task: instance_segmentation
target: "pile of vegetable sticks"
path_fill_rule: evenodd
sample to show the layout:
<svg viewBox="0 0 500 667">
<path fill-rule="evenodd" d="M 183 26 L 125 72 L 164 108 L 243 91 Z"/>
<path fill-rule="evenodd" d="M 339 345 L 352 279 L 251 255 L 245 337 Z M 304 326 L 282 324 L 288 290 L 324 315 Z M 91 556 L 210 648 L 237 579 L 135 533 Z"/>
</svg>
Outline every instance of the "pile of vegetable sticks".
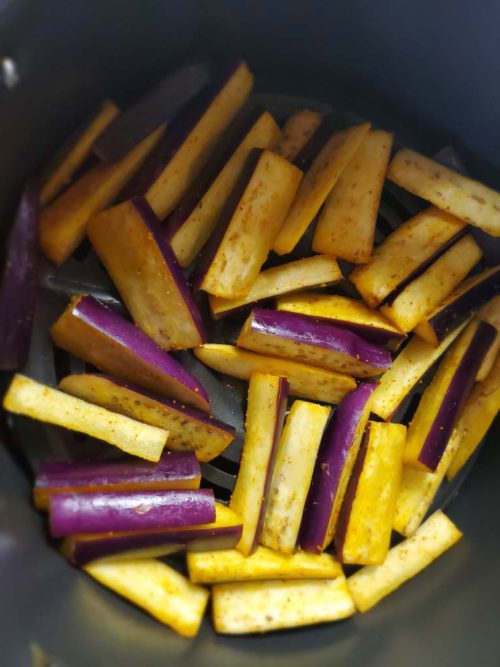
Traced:
<svg viewBox="0 0 500 667">
<path fill-rule="evenodd" d="M 43 177 L 26 186 L 12 230 L 0 296 L 1 370 L 20 370 L 26 364 L 37 285 L 38 247 L 55 265 L 65 263 L 86 236 L 119 292 L 130 319 L 86 294 L 76 294 L 49 331 L 55 345 L 93 365 L 95 372 L 65 376 L 56 389 L 16 373 L 4 398 L 5 410 L 96 437 L 127 455 L 110 461 L 47 461 L 40 466 L 34 490 L 35 507 L 48 512 L 50 532 L 71 562 L 185 636 L 197 634 L 212 589 L 214 627 L 218 632 L 234 634 L 259 632 L 342 619 L 368 609 L 436 559 L 462 536 L 452 522 L 439 510 L 424 520 L 445 475 L 451 480 L 475 452 L 500 408 L 500 265 L 480 266 L 482 252 L 469 226 L 500 237 L 500 193 L 408 149 L 393 151 L 393 135 L 368 123 L 340 129 L 334 117 L 301 108 L 280 127 L 269 111 L 251 105 L 253 76 L 245 63 L 237 62 L 216 73 L 208 63 L 192 63 L 170 74 L 145 98 L 124 112 L 107 101 Z M 200 489 L 201 463 L 216 459 L 234 441 L 235 429 L 211 416 L 210 396 L 200 382 L 170 353 L 189 349 L 210 369 L 249 381 L 244 443 L 237 481 L 228 506 L 215 500 L 212 489 Z M 386 178 L 431 203 L 374 247 L 379 204 Z M 235 346 L 211 341 L 198 301 L 204 292 L 212 318 L 243 318 Z M 394 421 L 409 395 L 433 367 L 438 366 L 409 424 Z M 287 259 L 316 219 L 310 255 Z M 158 558 L 186 552 L 188 578 Z M 360 298 L 345 297 L 336 287 L 348 279 Z M 342 565 L 362 566 L 347 578 Z M 195 265 L 188 280 L 181 269 Z M 406 539 L 394 543 L 394 531 Z"/>
</svg>

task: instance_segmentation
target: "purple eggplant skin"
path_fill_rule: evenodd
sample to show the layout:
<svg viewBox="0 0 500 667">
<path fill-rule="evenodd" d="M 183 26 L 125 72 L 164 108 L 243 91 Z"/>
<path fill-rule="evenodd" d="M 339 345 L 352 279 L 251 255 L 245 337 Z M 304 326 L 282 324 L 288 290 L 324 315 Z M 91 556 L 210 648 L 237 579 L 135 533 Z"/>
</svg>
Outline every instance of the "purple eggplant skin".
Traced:
<svg viewBox="0 0 500 667">
<path fill-rule="evenodd" d="M 307 498 L 300 529 L 298 542 L 301 549 L 311 553 L 321 553 L 322 547 L 328 528 L 332 509 L 337 492 L 344 463 L 354 438 L 358 422 L 369 399 L 376 386 L 376 382 L 363 382 L 340 402 L 325 432 L 320 446 L 311 484 Z"/>
<path fill-rule="evenodd" d="M 250 151 L 240 175 L 227 200 L 221 215 L 219 222 L 210 239 L 201 252 L 195 270 L 191 276 L 190 282 L 194 289 L 199 289 L 202 282 L 215 256 L 228 228 L 232 218 L 263 152 L 263 149 L 255 148 Z"/>
<path fill-rule="evenodd" d="M 215 153 L 191 188 L 167 219 L 166 223 L 167 233 L 167 238 L 171 239 L 179 229 L 191 215 L 214 182 L 234 152 L 250 130 L 264 112 L 262 107 L 253 106 L 240 113 L 230 126 L 217 146 Z"/>
<path fill-rule="evenodd" d="M 341 509 L 339 513 L 335 534 L 334 546 L 336 557 L 341 563 L 344 544 L 352 508 L 357 492 L 359 482 L 363 469 L 368 450 L 369 436 L 369 424 L 367 430 L 364 434 L 361 442 L 360 447 L 352 473 L 348 483 Z"/>
<path fill-rule="evenodd" d="M 208 412 L 210 408 L 208 395 L 204 387 L 171 356 L 163 350 L 150 338 L 136 326 L 88 294 L 78 299 L 71 311 L 72 317 L 79 319 L 89 327 L 102 335 L 119 348 L 123 348 L 149 366 L 158 374 L 165 375 L 165 383 L 174 383 L 182 386 L 183 392 L 193 397 L 193 401 L 185 400 Z M 110 372 L 124 380 L 128 380 L 127 373 L 116 367 L 111 368 L 104 357 L 97 359 L 98 351 L 90 349 L 89 354 L 85 354 L 85 349 L 78 353 L 73 350 L 69 350 L 105 371 Z M 59 345 L 57 329 L 59 321 L 51 328 L 55 341 Z"/>
<path fill-rule="evenodd" d="M 258 519 L 252 548 L 256 549 L 259 543 L 264 523 L 267 506 L 275 461 L 286 415 L 289 386 L 288 380 L 280 376 L 280 380 L 276 404 L 276 414 L 274 424 L 274 429 L 272 449 L 268 464 L 264 486 L 263 498 Z"/>
<path fill-rule="evenodd" d="M 28 184 L 23 191 L 14 221 L 7 242 L 6 257 L 0 289 L 0 370 L 9 371 L 22 368 L 28 359 L 36 297 L 39 259 L 38 234 L 38 227 L 40 211 L 39 193 L 34 184 Z"/>
<path fill-rule="evenodd" d="M 432 470 L 437 468 L 452 432 L 455 423 L 474 384 L 477 373 L 486 354 L 495 340 L 497 333 L 496 329 L 491 324 L 481 321 L 461 361 L 454 374 L 445 396 L 424 443 L 418 460 Z"/>
<path fill-rule="evenodd" d="M 201 477 L 201 469 L 194 452 L 174 452 L 166 451 L 159 462 L 155 463 L 134 459 L 128 459 L 113 461 L 45 461 L 40 464 L 36 477 L 34 490 L 35 496 L 45 493 L 62 492 L 69 488 L 74 492 L 78 489 L 104 487 L 103 492 L 116 485 L 125 485 L 131 489 L 135 486 L 157 486 L 174 481 L 179 481 L 179 486 L 195 481 Z"/>
<path fill-rule="evenodd" d="M 165 77 L 148 93 L 113 122 L 110 126 L 96 141 L 93 148 L 94 153 L 105 162 L 112 163 L 120 159 L 157 127 L 164 123 L 170 123 L 184 107 L 209 83 L 211 74 L 211 65 L 207 62 L 196 62 L 184 65 L 170 73 Z"/>
<path fill-rule="evenodd" d="M 453 245 L 467 233 L 468 229 L 466 226 L 465 228 L 461 230 L 438 249 L 429 257 L 397 285 L 398 286 L 380 302 L 379 307 L 383 305 L 392 304 L 399 294 L 412 282 L 421 275 L 440 257 Z"/>
<path fill-rule="evenodd" d="M 51 496 L 49 504 L 49 519 L 51 535 L 55 537 L 83 533 L 103 533 L 115 531 L 136 531 L 155 530 L 210 523 L 215 520 L 215 508 L 213 491 L 208 489 L 195 490 L 142 491 L 126 492 L 100 492 L 84 494 L 68 493 L 55 494 Z"/>
<path fill-rule="evenodd" d="M 242 530 L 242 524 L 237 525 L 218 527 L 204 527 L 188 530 L 180 528 L 179 530 L 139 532 L 118 532 L 106 534 L 82 535 L 74 535 L 66 539 L 61 548 L 70 561 L 78 565 L 82 565 L 95 559 L 104 557 L 113 556 L 131 551 L 135 552 L 152 548 L 166 546 L 168 551 L 209 551 L 232 548 L 236 546 L 241 538 Z"/>
<path fill-rule="evenodd" d="M 467 319 L 471 313 L 500 291 L 500 265 L 497 270 L 486 277 L 486 279 L 475 285 L 469 290 L 465 292 L 452 302 L 437 312 L 427 321 L 436 334 L 437 340 L 441 341 L 454 329 Z"/>
<path fill-rule="evenodd" d="M 187 282 L 170 245 L 166 238 L 164 229 L 148 202 L 142 197 L 137 197 L 132 200 L 133 205 L 139 214 L 144 223 L 152 235 L 164 259 L 166 265 L 176 285 L 178 290 L 190 313 L 194 324 L 198 332 L 202 343 L 208 340 L 204 324 L 198 307 L 194 300 Z"/>
<path fill-rule="evenodd" d="M 295 342 L 344 353 L 356 358 L 360 361 L 380 368 L 381 372 L 391 366 L 391 355 L 388 350 L 367 341 L 348 330 L 336 326 L 324 320 L 306 315 L 284 311 L 268 310 L 257 308 L 253 310 L 252 329 L 257 332 L 295 341 Z"/>
<path fill-rule="evenodd" d="M 367 341 L 379 345 L 387 346 L 391 349 L 398 349 L 407 337 L 404 333 L 399 333 L 385 329 L 379 328 L 372 326 L 347 321 L 337 320 L 332 318 L 322 317 L 316 317 L 308 315 L 303 315 L 303 317 L 308 317 L 315 321 L 322 322 L 332 325 L 341 329 L 346 329 Z M 222 315 L 232 314 L 237 310 L 235 309 L 232 311 L 225 311 Z M 218 319 L 216 316 L 214 319 Z"/>
<path fill-rule="evenodd" d="M 211 84 L 206 87 L 185 107 L 183 111 L 167 128 L 158 144 L 149 156 L 135 177 L 131 180 L 120 198 L 122 200 L 131 198 L 138 195 L 144 195 L 150 187 L 162 173 L 165 167 L 172 159 L 181 147 L 191 131 L 216 96 L 242 63 L 239 59 L 232 62 L 215 76 Z"/>
</svg>

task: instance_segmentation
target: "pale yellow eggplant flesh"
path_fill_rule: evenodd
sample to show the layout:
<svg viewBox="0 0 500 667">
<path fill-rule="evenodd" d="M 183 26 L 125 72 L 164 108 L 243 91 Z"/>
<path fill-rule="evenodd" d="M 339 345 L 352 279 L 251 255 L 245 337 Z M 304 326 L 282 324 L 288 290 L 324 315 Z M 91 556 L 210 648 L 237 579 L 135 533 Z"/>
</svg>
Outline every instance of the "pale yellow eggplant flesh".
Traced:
<svg viewBox="0 0 500 667">
<path fill-rule="evenodd" d="M 388 169 L 388 178 L 398 185 L 418 196 L 429 201 L 439 208 L 456 216 L 465 222 L 480 228 L 487 233 L 497 237 L 500 236 L 500 193 L 482 184 L 409 149 L 401 149 L 394 157 Z"/>
<path fill-rule="evenodd" d="M 307 581 L 301 580 L 249 582 L 238 583 L 216 584 L 212 589 L 212 611 L 215 631 L 224 634 L 236 634 L 263 633 L 276 630 L 339 620 L 352 616 L 356 612 L 343 576 L 330 581 L 313 579 Z"/>
<path fill-rule="evenodd" d="M 263 545 L 280 552 L 291 553 L 295 550 L 304 508 L 313 473 L 316 458 L 326 424 L 330 415 L 330 408 L 298 400 L 293 404 L 285 423 L 278 448 L 260 540 Z"/>
<path fill-rule="evenodd" d="M 257 548 L 262 530 L 267 505 L 274 466 L 285 417 L 288 389 L 288 383 L 285 378 L 255 372 L 250 378 L 245 425 L 245 435 L 238 476 L 230 501 L 230 506 L 243 520 L 243 533 L 237 547 L 247 557 Z"/>
<path fill-rule="evenodd" d="M 327 198 L 317 224 L 312 245 L 314 251 L 331 255 L 358 264 L 369 262 L 373 249 L 376 224 L 381 195 L 394 136 L 382 130 L 371 130 L 365 137 Z"/>
<path fill-rule="evenodd" d="M 142 423 L 92 404 L 40 383 L 17 373 L 12 381 L 3 400 L 3 406 L 5 410 L 92 436 L 117 447 L 127 453 L 155 462 L 159 460 L 168 438 L 168 433 L 162 429 Z"/>
<path fill-rule="evenodd" d="M 366 612 L 391 593 L 428 566 L 461 538 L 462 534 L 458 529 L 441 511 L 437 511 L 418 529 L 414 535 L 389 550 L 387 557 L 383 564 L 363 567 L 347 579 L 347 586 L 357 610 L 361 612 Z"/>
<path fill-rule="evenodd" d="M 205 344 L 193 350 L 195 356 L 207 366 L 221 373 L 244 380 L 249 380 L 253 372 L 269 373 L 285 377 L 289 383 L 290 394 L 296 397 L 333 404 L 339 403 L 345 395 L 356 388 L 356 381 L 350 376 L 293 361 L 260 354 L 238 348 L 234 346 L 221 344 Z"/>
<path fill-rule="evenodd" d="M 338 520 L 335 536 L 335 553 L 340 562 L 349 564 L 372 565 L 383 563 L 389 550 L 395 506 L 399 491 L 402 469 L 402 457 L 406 434 L 406 425 L 369 421 L 347 488 Z"/>
<path fill-rule="evenodd" d="M 208 590 L 193 584 L 182 575 L 164 563 L 154 559 L 126 560 L 103 559 L 94 561 L 84 566 L 85 572 L 98 582 L 146 611 L 162 623 L 170 627 L 179 634 L 186 637 L 193 637 L 198 633 L 210 595 Z"/>
<path fill-rule="evenodd" d="M 353 283 L 365 302 L 372 308 L 376 307 L 416 277 L 440 254 L 464 232 L 466 225 L 461 220 L 432 207 L 423 211 L 401 225 L 384 240 L 375 250 L 368 264 L 354 268 L 348 279 Z"/>
<path fill-rule="evenodd" d="M 366 135 L 370 128 L 370 124 L 366 123 L 334 134 L 329 138 L 308 170 L 303 179 L 294 202 L 274 242 L 273 249 L 279 255 L 287 254 L 293 250 L 313 220 L 328 195 Z"/>
</svg>

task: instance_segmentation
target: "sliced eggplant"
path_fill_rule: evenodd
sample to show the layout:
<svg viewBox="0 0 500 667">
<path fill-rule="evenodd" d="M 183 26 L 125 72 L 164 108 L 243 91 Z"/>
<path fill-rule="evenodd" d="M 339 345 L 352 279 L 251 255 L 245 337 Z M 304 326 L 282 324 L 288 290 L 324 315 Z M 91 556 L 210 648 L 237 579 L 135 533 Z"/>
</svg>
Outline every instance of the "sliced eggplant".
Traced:
<svg viewBox="0 0 500 667">
<path fill-rule="evenodd" d="M 196 62 L 179 67 L 167 75 L 148 93 L 124 112 L 95 140 L 94 151 L 103 161 L 110 163 L 120 159 L 148 134 L 162 123 L 170 123 L 189 101 L 209 83 L 211 66 L 206 62 Z"/>
<path fill-rule="evenodd" d="M 415 332 L 431 344 L 436 345 L 454 328 L 470 316 L 472 312 L 497 293 L 500 288 L 500 266 L 496 266 L 471 277 L 465 281 L 443 301 L 416 327 Z"/>
<path fill-rule="evenodd" d="M 284 359 L 262 355 L 229 345 L 217 344 L 206 344 L 193 350 L 198 359 L 211 368 L 222 373 L 248 381 L 254 372 L 270 373 L 274 375 L 285 377 L 289 381 L 290 394 L 296 396 L 307 399 L 336 404 L 349 392 L 356 388 L 356 382 L 352 377 L 300 363 Z"/>
<path fill-rule="evenodd" d="M 120 112 L 117 106 L 112 101 L 104 101 L 99 110 L 78 134 L 50 170 L 43 178 L 43 184 L 40 189 L 40 202 L 45 206 L 60 193 L 91 154 L 95 140 L 101 135 Z M 133 149 L 136 144 L 145 137 L 145 135 L 129 146 L 129 150 Z M 152 132 L 161 122 L 149 128 Z"/>
<path fill-rule="evenodd" d="M 83 295 L 75 298 L 51 328 L 51 335 L 56 345 L 94 365 L 101 370 L 121 379 L 135 384 L 167 397 L 172 398 L 209 412 L 210 406 L 207 393 L 199 382 L 191 375 L 172 357 L 162 350 L 143 332 L 121 316 L 92 297 Z"/>
<path fill-rule="evenodd" d="M 25 376 L 17 374 L 12 381 L 3 400 L 3 406 L 5 410 L 92 436 L 117 447 L 127 453 L 155 462 L 159 460 L 168 437 L 168 433 L 162 429 L 144 424 L 94 405 L 37 382 Z"/>
<path fill-rule="evenodd" d="M 387 557 L 383 564 L 364 567 L 347 579 L 348 589 L 358 611 L 363 612 L 367 611 L 381 600 L 428 566 L 461 538 L 462 534 L 458 529 L 441 511 L 437 511 L 420 527 L 414 535 L 390 549 Z"/>
<path fill-rule="evenodd" d="M 319 112 L 306 109 L 302 109 L 290 115 L 283 128 L 283 135 L 275 150 L 280 155 L 286 159 L 293 162 L 308 142 L 320 125 L 322 120 L 322 116 Z"/>
<path fill-rule="evenodd" d="M 79 374 L 67 376 L 61 381 L 59 387 L 64 391 L 87 401 L 153 426 L 159 427 L 169 432 L 168 448 L 172 450 L 194 452 L 199 461 L 206 462 L 220 455 L 234 439 L 235 433 L 234 428 L 209 416 L 204 413 L 176 402 L 157 396 L 137 387 L 122 382 L 109 376 L 97 374 Z"/>
<path fill-rule="evenodd" d="M 402 477 L 394 514 L 393 529 L 406 537 L 411 537 L 422 523 L 430 507 L 441 484 L 458 447 L 458 440 L 454 431 L 448 442 L 437 467 L 434 472 L 422 470 L 404 464 Z"/>
<path fill-rule="evenodd" d="M 345 577 L 338 577 L 330 582 L 320 579 L 303 580 L 248 582 L 217 584 L 212 588 L 213 602 L 213 618 L 216 631 L 223 634 L 232 634 L 263 633 L 275 630 L 305 626 L 318 623 L 340 620 L 354 615 L 355 609 L 347 589 Z"/>
<path fill-rule="evenodd" d="M 489 351 L 485 357 L 476 377 L 477 382 L 485 379 L 493 366 L 500 348 L 500 295 L 491 299 L 477 314 L 477 319 L 490 323 L 497 331 L 497 335 L 495 339 L 495 343 L 491 346 Z"/>
<path fill-rule="evenodd" d="M 187 565 L 190 579 L 193 583 L 204 584 L 213 584 L 231 582 L 277 579 L 334 579 L 343 575 L 342 568 L 330 554 L 314 555 L 301 552 L 290 555 L 285 555 L 261 546 L 251 555 L 246 557 L 237 549 L 220 550 L 212 552 L 194 553 L 187 553 Z"/>
<path fill-rule="evenodd" d="M 296 313 L 255 308 L 243 326 L 237 341 L 238 346 L 264 354 L 269 354 L 311 364 L 324 368 L 361 377 L 377 375 L 391 366 L 391 356 L 389 351 L 365 340 L 348 330 L 339 328 L 328 322 Z"/>
<path fill-rule="evenodd" d="M 313 240 L 313 250 L 344 259 L 357 264 L 363 264 L 369 261 L 373 250 L 376 223 L 381 195 L 392 147 L 393 135 L 381 130 L 371 130 L 358 148 L 326 200 L 316 228 Z"/>
<path fill-rule="evenodd" d="M 198 307 L 192 296 L 186 280 L 165 237 L 164 230 L 148 203 L 143 199 L 137 198 L 118 205 L 92 218 L 87 225 L 88 236 L 98 256 L 109 273 L 135 323 L 162 348 L 166 350 L 187 349 L 206 342 L 206 333 Z"/>
<path fill-rule="evenodd" d="M 132 558 L 159 557 L 180 551 L 213 551 L 219 549 L 229 549 L 235 546 L 241 537 L 242 531 L 241 519 L 232 511 L 220 503 L 215 502 L 215 519 L 213 523 L 148 531 L 114 532 L 72 535 L 64 539 L 61 549 L 68 559 L 75 564 L 82 565 L 98 558 L 110 557 L 127 559 Z"/>
<path fill-rule="evenodd" d="M 193 637 L 197 634 L 202 622 L 210 594 L 205 588 L 194 585 L 185 577 L 164 563 L 153 559 L 118 561 L 104 559 L 90 563 L 84 567 L 85 572 L 100 583 L 146 611 L 162 623 L 170 627 L 182 636 Z"/>
<path fill-rule="evenodd" d="M 465 232 L 466 225 L 460 220 L 435 208 L 429 208 L 402 224 L 381 244 L 376 248 L 371 259 L 366 265 L 355 268 L 349 277 L 366 303 L 373 308 L 385 302 L 388 298 L 392 298 L 426 269 L 441 254 Z"/>
<path fill-rule="evenodd" d="M 477 372 L 489 348 L 495 342 L 496 330 L 492 325 L 484 322 L 472 322 L 461 335 L 441 363 L 435 376 L 423 394 L 414 417 L 409 427 L 403 462 L 420 469 L 435 471 L 443 454 L 456 421 L 465 402 L 472 389 Z"/>
<path fill-rule="evenodd" d="M 272 476 L 261 539 L 263 545 L 280 552 L 291 554 L 295 549 L 303 512 L 322 436 L 330 415 L 330 408 L 299 400 L 294 402 L 287 418 L 280 442 Z"/>
<path fill-rule="evenodd" d="M 459 285 L 480 259 L 482 254 L 478 245 L 470 235 L 466 235 L 447 250 L 429 267 L 398 294 L 394 300 L 387 303 L 381 307 L 381 313 L 397 326 L 401 331 L 408 332 L 415 328 L 444 299 Z"/>
<path fill-rule="evenodd" d="M 393 348 L 397 348 L 405 339 L 406 335 L 385 318 L 377 311 L 368 307 L 360 300 L 334 294 L 324 294 L 309 292 L 281 297 L 277 299 L 276 306 L 278 310 L 301 314 L 316 318 L 327 320 L 339 327 L 348 329 L 366 340 Z"/>
<path fill-rule="evenodd" d="M 248 292 L 267 258 L 275 238 L 291 205 L 302 177 L 302 172 L 283 158 L 267 150 L 254 149 L 247 160 L 240 182 L 235 186 L 212 240 L 206 247 L 195 279 L 196 287 L 216 296 L 233 299 L 243 296 Z"/>
<path fill-rule="evenodd" d="M 33 494 L 35 507 L 47 510 L 50 496 L 56 493 L 88 493 L 101 490 L 108 491 L 157 490 L 176 489 L 196 489 L 200 487 L 201 472 L 199 464 L 194 454 L 190 452 L 164 452 L 157 465 L 141 461 L 45 461 L 40 464 L 37 472 Z"/>
<path fill-rule="evenodd" d="M 28 358 L 37 290 L 37 279 L 39 260 L 38 240 L 39 202 L 38 192 L 32 184 L 25 186 L 6 244 L 5 260 L 0 289 L 0 370 L 15 370 L 24 366 Z"/>
<path fill-rule="evenodd" d="M 500 193 L 484 185 L 409 149 L 401 149 L 394 157 L 389 167 L 388 178 L 400 186 L 420 197 L 429 201 L 442 210 L 447 211 L 461 219 L 465 222 L 478 227 L 493 236 L 500 237 Z"/>
<path fill-rule="evenodd" d="M 286 412 L 288 388 L 288 381 L 284 378 L 255 372 L 250 378 L 245 426 L 245 438 L 237 480 L 230 502 L 230 506 L 243 520 L 243 535 L 237 547 L 246 557 L 257 548 L 261 534 L 268 501 L 273 470 Z"/>
<path fill-rule="evenodd" d="M 293 250 L 317 214 L 321 206 L 366 136 L 370 128 L 370 123 L 365 124 L 350 128 L 341 132 L 330 134 L 321 149 L 308 169 L 301 184 L 294 202 L 273 244 L 273 250 L 280 255 L 287 254 Z M 295 164 L 300 164 L 300 154 L 296 159 Z M 320 133 L 321 127 L 316 133 Z M 314 134 L 311 141 L 315 139 Z M 308 149 L 307 144 L 304 151 Z"/>
<path fill-rule="evenodd" d="M 447 471 L 448 480 L 452 480 L 473 454 L 488 431 L 500 408 L 500 355 L 497 355 L 496 361 L 485 379 L 475 385 L 465 404 L 453 431 L 452 439 L 457 441 L 457 450 Z"/>
<path fill-rule="evenodd" d="M 232 190 L 238 182 L 250 152 L 254 148 L 271 149 L 279 139 L 280 131 L 276 122 L 268 112 L 258 110 L 245 114 L 244 120 L 236 118 L 236 127 L 228 129 L 228 136 L 223 138 L 223 146 L 218 145 L 215 154 L 167 220 L 167 234 L 173 250 L 180 265 L 186 267 L 193 262 L 216 228 Z"/>
<path fill-rule="evenodd" d="M 315 466 L 311 486 L 308 494 L 300 528 L 299 545 L 302 550 L 312 553 L 321 553 L 330 543 L 334 537 L 338 517 L 351 473 L 353 469 L 370 412 L 370 397 L 375 387 L 375 383 L 367 382 L 361 384 L 340 403 L 324 435 Z"/>
<path fill-rule="evenodd" d="M 211 296 L 209 300 L 212 313 L 216 319 L 236 312 L 246 307 L 271 298 L 297 291 L 306 288 L 323 287 L 342 280 L 343 276 L 335 259 L 324 255 L 317 255 L 304 258 L 268 269 L 260 273 L 257 277 L 246 296 L 238 299 L 227 299 Z"/>
<path fill-rule="evenodd" d="M 372 412 L 387 421 L 391 420 L 405 399 L 433 365 L 449 347 L 468 323 L 465 322 L 452 331 L 436 348 L 417 336 L 413 336 L 409 343 L 395 358 L 390 369 L 381 376 L 372 396 L 371 407 Z"/>
<path fill-rule="evenodd" d="M 338 519 L 335 536 L 335 552 L 339 562 L 344 563 L 364 565 L 373 565 L 383 563 L 389 550 L 395 507 L 401 482 L 403 449 L 405 444 L 406 426 L 399 424 L 389 424 L 369 421 L 346 491 Z"/>
<path fill-rule="evenodd" d="M 90 218 L 112 204 L 124 186 L 138 169 L 160 139 L 164 129 L 162 125 L 119 161 L 111 165 L 100 164 L 85 173 L 43 210 L 40 222 L 39 238 L 41 249 L 50 261 L 56 264 L 61 264 L 67 260 L 85 237 L 87 223 Z"/>
<path fill-rule="evenodd" d="M 53 494 L 49 500 L 49 519 L 51 536 L 61 536 L 85 533 L 105 533 L 121 531 L 156 530 L 209 523 L 215 521 L 215 511 L 213 493 L 211 489 L 193 490 L 131 491 L 101 491 L 81 494 L 75 493 L 65 493 Z"/>
<path fill-rule="evenodd" d="M 164 219 L 179 203 L 206 165 L 223 133 L 244 104 L 253 86 L 253 76 L 244 62 L 236 62 L 229 65 L 216 77 L 211 85 L 197 96 L 186 110 L 174 122 L 169 125 L 160 144 L 127 190 L 127 196 L 144 195 L 160 220 Z"/>
</svg>

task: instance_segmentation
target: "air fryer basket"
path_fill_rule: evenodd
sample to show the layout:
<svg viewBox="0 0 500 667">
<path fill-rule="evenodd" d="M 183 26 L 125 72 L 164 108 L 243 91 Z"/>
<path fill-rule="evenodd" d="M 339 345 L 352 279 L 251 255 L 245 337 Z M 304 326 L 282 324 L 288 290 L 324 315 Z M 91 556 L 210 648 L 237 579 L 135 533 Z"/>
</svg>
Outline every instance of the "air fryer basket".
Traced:
<svg viewBox="0 0 500 667">
<path fill-rule="evenodd" d="M 20 2 L 7 2 L 0 38 L 7 25 L 12 26 L 4 55 L 12 56 L 19 69 L 20 83 L 10 91 L 0 92 L 0 143 L 5 149 L 0 208 L 8 214 L 23 179 L 40 165 L 73 124 L 77 124 L 102 93 L 126 102 L 183 57 L 205 52 L 221 60 L 230 53 L 240 53 L 256 71 L 258 98 L 280 121 L 296 108 L 329 104 L 338 114 L 339 126 L 359 115 L 396 132 L 396 141 L 430 154 L 451 142 L 457 147 L 441 158 L 455 160 L 463 154 L 471 171 L 495 185 L 495 174 L 474 158 L 475 151 L 494 158 L 493 145 L 475 131 L 465 132 L 460 114 L 442 118 L 437 128 L 434 109 L 419 118 L 413 110 L 430 106 L 420 95 L 439 101 L 443 92 L 435 88 L 439 70 L 430 70 L 428 52 L 437 49 L 431 33 L 417 45 L 408 31 L 403 33 L 414 48 L 409 61 L 415 63 L 411 81 L 396 63 L 399 51 L 404 56 L 408 47 L 388 6 L 372 19 L 375 34 L 364 44 L 358 31 L 361 13 L 373 11 L 369 3 L 351 2 L 349 6 L 291 3 L 286 13 L 276 3 L 216 2 L 187 2 L 182 7 L 154 1 L 85 3 L 73 0 L 71 9 L 54 0 L 42 12 Z M 500 542 L 495 533 L 494 514 L 500 495 L 494 476 L 500 469 L 500 456 L 493 446 L 499 430 L 489 436 L 490 441 L 459 496 L 455 497 L 471 466 L 441 492 L 435 506 L 447 508 L 465 533 L 465 541 L 418 578 L 367 615 L 339 624 L 264 637 L 234 638 L 215 637 L 207 622 L 198 640 L 189 644 L 73 570 L 44 542 L 42 521 L 30 510 L 28 480 L 39 459 L 102 452 L 103 447 L 54 428 L 10 417 L 5 435 L 11 457 L 0 451 L 0 522 L 7 526 L 5 546 L 0 540 L 0 567 L 5 554 L 6 594 L 0 597 L 0 616 L 6 665 L 27 664 L 29 643 L 35 643 L 67 667 L 89 665 L 230 664 L 253 665 L 258 660 L 269 664 L 390 665 L 397 662 L 466 665 L 474 659 L 483 665 L 500 663 L 500 644 L 494 629 L 499 610 L 500 568 L 495 558 Z M 61 268 L 43 265 L 28 374 L 52 385 L 66 372 L 82 372 L 86 364 L 52 347 L 47 330 L 74 291 L 86 291 L 114 305 L 118 297 L 90 248 L 84 246 Z M 219 459 L 203 466 L 203 476 L 225 500 L 235 482 L 242 439 L 245 385 L 207 370 L 187 352 L 182 359 L 202 381 L 212 397 L 215 415 L 237 427 L 238 438 Z M 391 184 L 385 185 L 376 242 L 422 207 L 422 202 Z M 212 339 L 232 340 L 238 326 L 231 320 L 213 325 Z M 476 116 L 469 104 L 468 114 L 477 125 L 491 117 L 480 105 Z M 325 22 L 345 50 L 327 45 Z M 394 65 L 386 71 L 395 88 L 387 90 L 378 67 Z M 443 81 L 453 68 L 447 60 L 441 62 Z M 338 24 L 347 21 L 351 43 Z M 319 39 L 333 52 L 319 54 Z M 416 397 L 402 408 L 408 417 Z M 337 55 L 348 54 L 344 68 Z M 424 71 L 417 71 L 417 63 L 428 63 Z M 401 24 L 409 18 L 399 8 Z M 289 93 L 311 95 L 306 100 Z M 385 53 L 389 36 L 392 51 Z M 450 122 L 452 133 L 442 129 Z M 370 27 L 363 24 L 365 39 Z M 221 47 L 222 34 L 228 43 Z"/>
</svg>

